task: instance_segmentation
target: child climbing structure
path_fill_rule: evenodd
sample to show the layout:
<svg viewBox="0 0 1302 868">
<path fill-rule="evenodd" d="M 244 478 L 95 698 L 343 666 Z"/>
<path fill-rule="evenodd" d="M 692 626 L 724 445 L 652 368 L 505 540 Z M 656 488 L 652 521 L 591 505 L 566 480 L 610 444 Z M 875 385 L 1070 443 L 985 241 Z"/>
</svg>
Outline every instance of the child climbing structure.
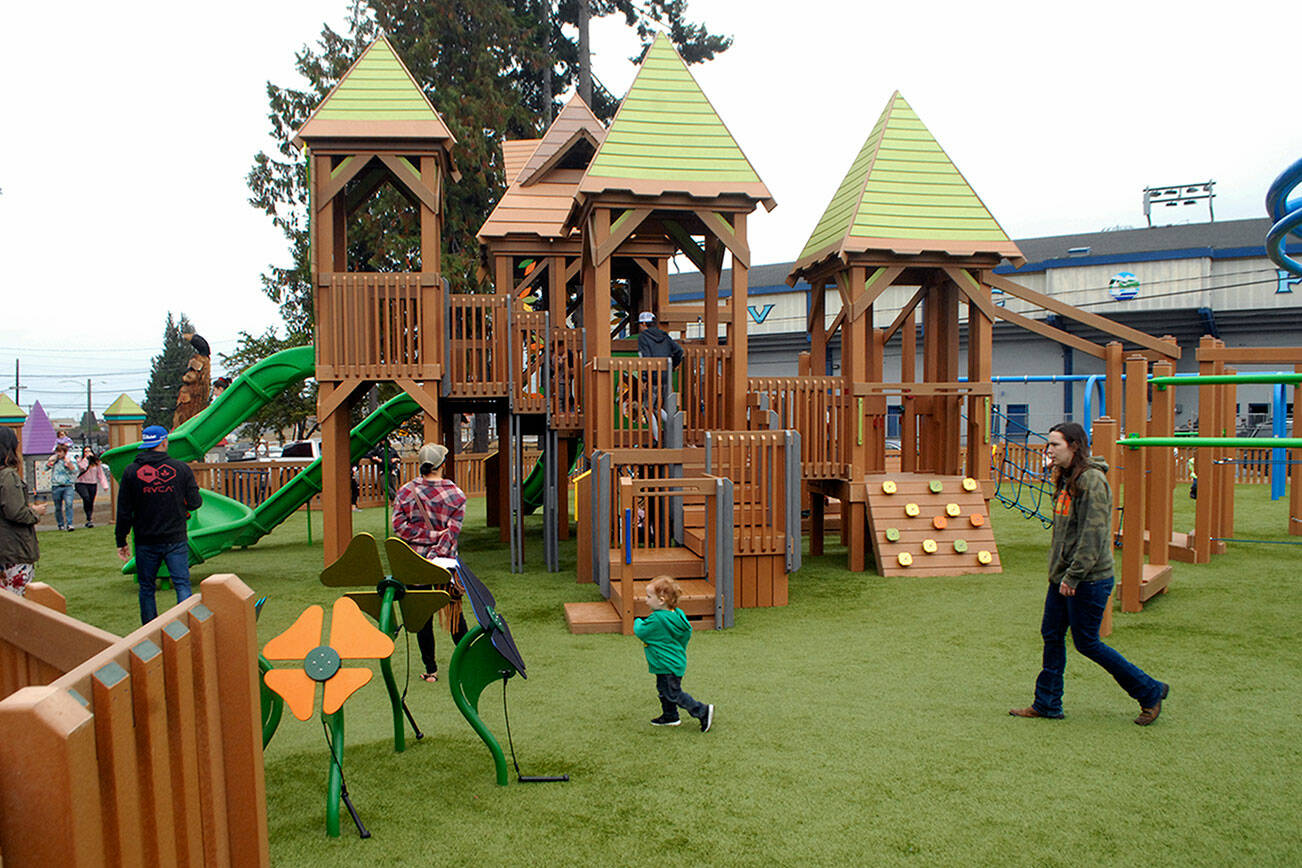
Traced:
<svg viewBox="0 0 1302 868">
<path fill-rule="evenodd" d="M 1026 260 L 905 99 L 894 93 L 813 230 L 788 279 L 789 286 L 805 279 L 812 291 L 809 319 L 811 350 L 798 378 L 773 382 L 769 406 L 801 434 L 807 486 L 811 497 L 811 554 L 821 553 L 826 498 L 839 499 L 850 570 L 864 570 L 870 551 L 888 550 L 881 530 L 894 526 L 890 517 L 875 512 L 883 501 L 874 485 L 885 471 L 887 395 L 899 396 L 901 403 L 901 471 L 895 481 L 901 488 L 943 477 L 971 478 L 988 498 L 993 322 L 1002 319 L 1105 361 L 1111 402 L 1119 394 L 1124 340 L 1151 358 L 1178 359 L 1179 347 L 1036 292 L 993 271 L 1004 259 L 1018 267 Z M 1104 346 L 993 302 L 991 290 L 1089 326 L 1119 340 Z M 916 288 L 890 326 L 874 327 L 873 304 L 894 285 Z M 884 350 L 898 334 L 902 346 L 899 381 L 885 381 Z M 952 572 L 990 571 L 999 563 L 993 548 L 989 563 L 981 563 L 970 547 Z M 841 339 L 841 375 L 829 374 L 828 341 L 838 331 Z M 841 310 L 827 326 L 824 291 L 831 285 L 840 293 Z M 966 329 L 967 372 L 963 379 L 959 362 L 963 324 Z M 966 306 L 966 323 L 960 324 L 960 309 Z M 919 310 L 923 337 L 918 344 Z"/>
</svg>

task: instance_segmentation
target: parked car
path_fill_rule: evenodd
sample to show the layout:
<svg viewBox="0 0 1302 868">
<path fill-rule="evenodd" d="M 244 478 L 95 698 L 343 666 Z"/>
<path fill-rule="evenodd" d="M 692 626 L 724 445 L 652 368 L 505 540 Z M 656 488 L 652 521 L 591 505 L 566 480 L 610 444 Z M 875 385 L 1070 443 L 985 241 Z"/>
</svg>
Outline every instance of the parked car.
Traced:
<svg viewBox="0 0 1302 868">
<path fill-rule="evenodd" d="M 276 458 L 280 460 L 299 460 L 303 459 L 314 460 L 321 456 L 321 441 L 317 439 L 295 441 L 285 445 Z"/>
</svg>

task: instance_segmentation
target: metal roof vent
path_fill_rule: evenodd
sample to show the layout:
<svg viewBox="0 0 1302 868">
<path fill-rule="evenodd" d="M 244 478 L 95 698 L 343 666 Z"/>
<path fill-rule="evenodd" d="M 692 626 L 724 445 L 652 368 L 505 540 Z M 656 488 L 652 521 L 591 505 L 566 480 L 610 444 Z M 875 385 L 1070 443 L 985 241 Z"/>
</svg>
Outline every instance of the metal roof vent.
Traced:
<svg viewBox="0 0 1302 868">
<path fill-rule="evenodd" d="M 1069 248 L 1067 252 L 1068 257 L 1079 257 L 1088 256 L 1091 251 L 1091 247 L 1088 246 Z"/>
</svg>

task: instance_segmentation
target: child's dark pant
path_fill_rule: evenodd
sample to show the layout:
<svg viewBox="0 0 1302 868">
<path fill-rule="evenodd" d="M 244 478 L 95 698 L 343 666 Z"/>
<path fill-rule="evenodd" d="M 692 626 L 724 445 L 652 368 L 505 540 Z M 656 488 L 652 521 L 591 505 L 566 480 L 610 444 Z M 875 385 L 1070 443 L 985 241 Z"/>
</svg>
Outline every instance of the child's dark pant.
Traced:
<svg viewBox="0 0 1302 868">
<path fill-rule="evenodd" d="M 684 708 L 693 718 L 701 719 L 706 712 L 707 706 L 683 691 L 681 687 L 682 677 L 670 674 L 656 674 L 656 680 L 657 690 L 662 707 L 663 717 L 670 719 L 675 719 L 679 718 L 678 707 Z"/>
</svg>

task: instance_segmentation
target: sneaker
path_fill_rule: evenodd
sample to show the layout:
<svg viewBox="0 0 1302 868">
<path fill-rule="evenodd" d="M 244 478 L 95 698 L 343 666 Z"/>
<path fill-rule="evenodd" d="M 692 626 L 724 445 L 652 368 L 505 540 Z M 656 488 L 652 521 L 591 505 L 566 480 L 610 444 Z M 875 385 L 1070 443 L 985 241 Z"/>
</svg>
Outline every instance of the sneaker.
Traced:
<svg viewBox="0 0 1302 868">
<path fill-rule="evenodd" d="M 93 522 L 86 522 L 84 527 L 89 528 L 93 528 L 94 526 Z"/>
<path fill-rule="evenodd" d="M 708 732 L 712 725 L 714 714 L 714 707 L 712 704 L 707 706 L 704 714 L 700 719 L 700 728 L 702 732 Z"/>
<path fill-rule="evenodd" d="M 1138 717 L 1134 720 L 1134 723 L 1141 726 L 1146 726 L 1152 724 L 1158 717 L 1161 711 L 1162 701 L 1166 699 L 1169 694 L 1169 684 L 1163 684 L 1160 696 L 1155 705 L 1151 707 L 1141 707 L 1141 712 Z"/>
<path fill-rule="evenodd" d="M 654 726 L 677 726 L 681 724 L 681 721 L 679 717 L 669 718 L 664 715 L 651 720 L 651 724 Z"/>
<path fill-rule="evenodd" d="M 69 532 L 71 532 L 75 531 L 75 527 L 71 526 L 69 526 L 65 529 Z"/>
</svg>

